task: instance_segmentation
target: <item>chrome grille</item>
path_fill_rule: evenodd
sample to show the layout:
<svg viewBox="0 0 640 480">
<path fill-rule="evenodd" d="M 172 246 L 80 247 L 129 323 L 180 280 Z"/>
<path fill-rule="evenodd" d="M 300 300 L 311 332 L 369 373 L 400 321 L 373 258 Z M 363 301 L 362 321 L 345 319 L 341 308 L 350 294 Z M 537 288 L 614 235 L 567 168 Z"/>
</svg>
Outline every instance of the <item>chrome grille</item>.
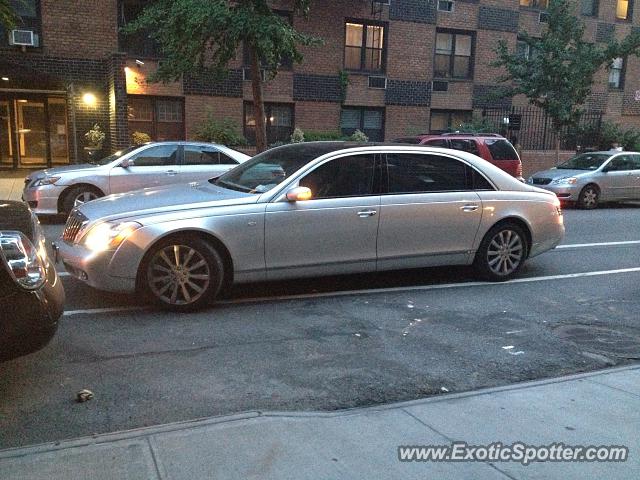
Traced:
<svg viewBox="0 0 640 480">
<path fill-rule="evenodd" d="M 550 178 L 535 178 L 534 176 L 533 180 L 533 184 L 538 185 L 546 185 L 550 183 L 551 183 L 552 179 Z"/>
<path fill-rule="evenodd" d="M 65 228 L 63 232 L 62 239 L 67 242 L 73 243 L 76 239 L 76 237 L 83 226 L 86 223 L 87 219 L 83 214 L 76 210 L 72 210 L 66 223 Z"/>
</svg>

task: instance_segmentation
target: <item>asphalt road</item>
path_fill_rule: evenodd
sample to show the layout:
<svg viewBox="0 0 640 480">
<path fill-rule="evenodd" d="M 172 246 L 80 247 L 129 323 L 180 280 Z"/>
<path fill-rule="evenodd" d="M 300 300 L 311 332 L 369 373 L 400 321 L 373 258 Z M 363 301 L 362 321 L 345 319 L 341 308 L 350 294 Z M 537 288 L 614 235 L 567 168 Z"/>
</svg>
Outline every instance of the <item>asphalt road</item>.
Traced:
<svg viewBox="0 0 640 480">
<path fill-rule="evenodd" d="M 567 235 L 562 247 L 531 260 L 517 281 L 503 284 L 478 284 L 469 268 L 433 269 L 252 285 L 235 289 L 229 300 L 200 313 L 176 315 L 141 306 L 136 297 L 96 292 L 70 277 L 63 277 L 68 307 L 57 335 L 46 350 L 0 365 L 0 449 L 247 410 L 330 410 L 391 402 L 590 370 L 640 360 L 640 207 L 629 205 L 586 211 L 566 210 Z M 85 388 L 94 391 L 95 399 L 83 404 L 74 403 L 76 392 Z M 50 221 L 44 226 L 50 240 L 58 236 L 63 225 Z"/>
</svg>

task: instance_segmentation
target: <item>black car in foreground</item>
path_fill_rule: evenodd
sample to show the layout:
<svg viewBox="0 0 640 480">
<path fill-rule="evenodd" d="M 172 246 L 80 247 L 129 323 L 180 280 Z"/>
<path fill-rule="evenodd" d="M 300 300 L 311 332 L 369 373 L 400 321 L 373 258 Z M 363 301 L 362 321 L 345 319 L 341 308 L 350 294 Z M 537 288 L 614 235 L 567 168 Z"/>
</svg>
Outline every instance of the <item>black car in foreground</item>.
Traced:
<svg viewBox="0 0 640 480">
<path fill-rule="evenodd" d="M 48 257 L 43 233 L 37 218 L 24 202 L 0 201 L 0 361 L 6 360 L 31 353 L 44 347 L 51 339 L 55 333 L 63 311 L 64 291 L 53 264 Z"/>
</svg>

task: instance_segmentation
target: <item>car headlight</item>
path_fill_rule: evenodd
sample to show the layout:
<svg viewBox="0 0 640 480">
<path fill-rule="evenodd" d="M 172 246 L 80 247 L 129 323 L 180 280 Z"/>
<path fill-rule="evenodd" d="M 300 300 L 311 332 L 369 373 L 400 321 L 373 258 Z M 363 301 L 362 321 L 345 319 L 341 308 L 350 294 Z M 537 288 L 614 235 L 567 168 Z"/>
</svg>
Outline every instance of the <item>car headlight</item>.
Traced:
<svg viewBox="0 0 640 480">
<path fill-rule="evenodd" d="M 534 183 L 533 181 L 533 177 L 529 177 L 527 180 L 528 185 L 529 184 L 533 184 Z"/>
<path fill-rule="evenodd" d="M 0 231 L 0 269 L 2 264 L 7 268 L 12 278 L 17 285 L 23 289 L 28 290 L 34 290 L 40 288 L 46 280 L 46 267 L 43 261 L 39 255 L 38 250 L 23 233 L 16 231 Z"/>
<path fill-rule="evenodd" d="M 37 180 L 36 181 L 33 185 L 33 187 L 37 187 L 42 186 L 55 184 L 56 182 L 60 180 L 61 177 L 57 176 L 52 176 L 54 177 L 44 177 Z"/>
<path fill-rule="evenodd" d="M 94 252 L 102 252 L 111 249 L 117 248 L 125 239 L 142 226 L 142 225 L 136 222 L 122 222 L 118 223 L 112 222 L 104 222 L 91 227 L 84 237 L 82 241 L 85 247 Z"/>
<path fill-rule="evenodd" d="M 578 179 L 575 177 L 565 177 L 563 178 L 556 179 L 551 182 L 551 183 L 557 185 L 573 185 L 577 183 Z"/>
</svg>

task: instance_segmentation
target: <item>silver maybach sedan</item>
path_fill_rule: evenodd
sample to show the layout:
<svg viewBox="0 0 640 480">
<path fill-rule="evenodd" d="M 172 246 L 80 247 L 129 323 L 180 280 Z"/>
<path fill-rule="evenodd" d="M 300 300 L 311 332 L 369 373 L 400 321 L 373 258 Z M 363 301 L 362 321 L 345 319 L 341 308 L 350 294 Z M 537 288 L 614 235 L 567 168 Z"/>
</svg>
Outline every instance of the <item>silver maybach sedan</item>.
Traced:
<svg viewBox="0 0 640 480">
<path fill-rule="evenodd" d="M 486 161 L 466 152 L 426 147 L 349 144 L 341 142 L 318 142 L 283 146 L 266 151 L 214 180 L 171 187 L 147 189 L 98 199 L 72 210 L 58 248 L 67 271 L 95 288 L 123 292 L 142 291 L 162 306 L 179 310 L 196 309 L 215 299 L 223 287 L 235 283 L 433 266 L 473 264 L 484 279 L 506 281 L 519 271 L 526 259 L 555 247 L 565 235 L 559 201 L 554 194 L 520 182 Z"/>
</svg>

